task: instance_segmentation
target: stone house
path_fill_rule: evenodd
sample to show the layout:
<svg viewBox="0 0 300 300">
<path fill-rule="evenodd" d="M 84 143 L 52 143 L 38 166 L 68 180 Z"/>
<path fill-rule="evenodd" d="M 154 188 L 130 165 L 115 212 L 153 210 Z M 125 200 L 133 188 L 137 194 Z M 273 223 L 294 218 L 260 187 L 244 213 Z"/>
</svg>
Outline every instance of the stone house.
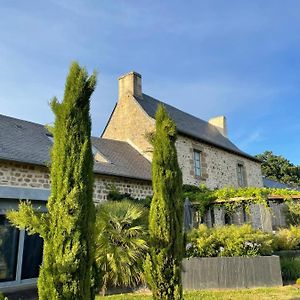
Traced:
<svg viewBox="0 0 300 300">
<path fill-rule="evenodd" d="M 49 165 L 49 153 L 53 140 L 46 128 L 42 125 L 6 116 L 0 114 L 0 289 L 31 285 L 35 283 L 42 257 L 42 240 L 37 236 L 28 236 L 23 230 L 19 231 L 9 225 L 5 217 L 5 212 L 9 209 L 16 209 L 20 199 L 30 199 L 34 206 L 46 210 L 45 205 L 50 192 Z M 128 193 L 137 198 L 144 198 L 152 195 L 151 180 L 151 165 L 152 149 L 146 136 L 155 129 L 154 117 L 158 103 L 162 102 L 142 93 L 142 87 L 141 76 L 133 71 L 119 78 L 119 97 L 114 109 L 100 138 L 92 137 L 95 179 L 93 196 L 96 203 L 106 200 L 107 194 L 112 184 L 118 188 L 121 193 Z M 177 148 L 179 164 L 182 170 L 184 183 L 195 185 L 203 184 L 212 189 L 227 186 L 249 186 L 262 187 L 262 180 L 260 162 L 255 158 L 242 151 L 230 141 L 227 135 L 226 119 L 222 116 L 211 119 L 207 122 L 195 117 L 167 104 L 163 103 L 172 119 L 176 122 L 178 133 Z"/>
</svg>

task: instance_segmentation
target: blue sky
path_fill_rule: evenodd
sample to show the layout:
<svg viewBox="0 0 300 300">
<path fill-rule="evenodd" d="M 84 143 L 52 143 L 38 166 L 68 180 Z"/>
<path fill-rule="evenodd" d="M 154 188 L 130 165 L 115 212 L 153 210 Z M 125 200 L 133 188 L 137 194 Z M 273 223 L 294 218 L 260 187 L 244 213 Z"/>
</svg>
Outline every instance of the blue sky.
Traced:
<svg viewBox="0 0 300 300">
<path fill-rule="evenodd" d="M 98 85 L 92 99 L 93 136 L 100 135 L 117 99 L 117 78 L 128 71 L 135 70 L 143 75 L 143 92 L 206 120 L 217 115 L 226 115 L 230 138 L 243 150 L 253 155 L 268 150 L 283 155 L 296 164 L 300 164 L 299 146 L 300 118 L 300 1 L 212 1 L 182 1 L 128 0 L 124 1 L 78 0 L 17 1 L 11 0 L 0 2 L 0 113 L 40 123 L 51 123 L 54 119 L 47 102 L 54 96 L 62 97 L 65 79 L 71 60 L 77 60 L 90 71 L 96 69 L 99 74 Z"/>
</svg>

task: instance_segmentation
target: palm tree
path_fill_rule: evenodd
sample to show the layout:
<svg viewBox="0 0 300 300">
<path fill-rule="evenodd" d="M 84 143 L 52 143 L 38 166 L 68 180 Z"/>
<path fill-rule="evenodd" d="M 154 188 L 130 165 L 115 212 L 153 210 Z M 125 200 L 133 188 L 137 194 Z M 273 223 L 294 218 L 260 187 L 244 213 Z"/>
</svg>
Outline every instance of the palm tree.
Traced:
<svg viewBox="0 0 300 300">
<path fill-rule="evenodd" d="M 122 202 L 107 202 L 99 206 L 96 215 L 96 262 L 101 282 L 102 295 L 104 295 L 108 286 L 135 286 L 143 281 L 142 275 L 143 269 L 142 265 L 145 254 L 148 248 L 145 239 L 147 210 L 143 206 L 124 199 Z"/>
</svg>

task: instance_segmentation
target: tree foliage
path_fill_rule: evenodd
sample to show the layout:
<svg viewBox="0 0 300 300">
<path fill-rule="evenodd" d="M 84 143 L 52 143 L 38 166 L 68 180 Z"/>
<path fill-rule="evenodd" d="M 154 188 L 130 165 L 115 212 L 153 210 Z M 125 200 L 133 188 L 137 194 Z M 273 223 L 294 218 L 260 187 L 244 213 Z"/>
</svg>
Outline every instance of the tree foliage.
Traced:
<svg viewBox="0 0 300 300">
<path fill-rule="evenodd" d="M 153 197 L 150 208 L 149 220 L 150 248 L 145 264 L 145 272 L 147 281 L 152 291 L 153 299 L 182 299 L 181 270 L 181 262 L 183 254 L 183 235 L 182 224 L 183 214 L 182 191 L 182 176 L 178 164 L 175 144 L 176 138 L 176 129 L 175 124 L 169 117 L 164 107 L 160 105 L 156 113 L 156 131 L 152 136 L 153 150 L 152 173 Z"/>
<path fill-rule="evenodd" d="M 263 153 L 255 156 L 262 161 L 262 174 L 268 178 L 284 183 L 294 186 L 300 186 L 300 166 L 295 165 L 288 160 L 282 156 L 275 155 L 272 151 L 266 151 Z"/>
<path fill-rule="evenodd" d="M 64 99 L 60 104 L 55 97 L 50 104 L 55 116 L 55 123 L 51 130 L 54 138 L 54 142 L 51 152 L 51 194 L 47 204 L 48 213 L 41 213 L 34 210 L 30 203 L 21 203 L 18 212 L 8 212 L 8 217 L 12 223 L 21 228 L 26 228 L 30 234 L 37 233 L 44 239 L 44 249 L 43 260 L 38 281 L 39 299 L 53 300 L 58 299 L 83 299 L 87 300 L 95 298 L 91 289 L 92 267 L 94 259 L 94 232 L 95 210 L 92 198 L 93 180 L 93 160 L 90 137 L 91 132 L 90 107 L 90 97 L 94 90 L 96 83 L 96 73 L 89 77 L 85 69 L 80 67 L 77 63 L 73 63 L 66 81 Z"/>
<path fill-rule="evenodd" d="M 100 285 L 104 296 L 106 289 L 110 286 L 135 286 L 142 281 L 143 274 L 142 262 L 145 257 L 146 251 L 148 248 L 146 241 L 147 210 L 141 205 L 133 203 L 129 200 L 125 200 L 120 202 L 107 202 L 99 206 L 96 215 L 96 262 L 99 273 Z"/>
</svg>

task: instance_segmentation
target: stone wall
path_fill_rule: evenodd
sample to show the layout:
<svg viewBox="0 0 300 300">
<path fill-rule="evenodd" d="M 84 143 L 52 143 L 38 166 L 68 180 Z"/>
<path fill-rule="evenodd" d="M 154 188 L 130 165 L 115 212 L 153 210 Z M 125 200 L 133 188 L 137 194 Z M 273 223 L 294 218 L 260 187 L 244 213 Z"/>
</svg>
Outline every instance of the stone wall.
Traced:
<svg viewBox="0 0 300 300">
<path fill-rule="evenodd" d="M 117 177 L 97 175 L 95 176 L 94 191 L 94 202 L 98 203 L 107 199 L 107 194 L 110 190 L 110 186 L 113 185 L 122 193 L 129 193 L 132 197 L 140 199 L 144 198 L 147 196 L 152 196 L 152 187 L 150 182 L 146 181 L 142 181 L 123 178 Z"/>
<path fill-rule="evenodd" d="M 23 164 L 10 162 L 0 162 L 0 185 L 5 186 L 20 187 L 33 188 L 46 189 L 50 189 L 50 178 L 47 167 L 36 166 L 27 164 Z"/>
<path fill-rule="evenodd" d="M 48 189 L 50 188 L 50 178 L 48 169 L 45 167 L 9 162 L 0 162 L 0 186 L 21 187 L 25 188 Z M 107 194 L 110 190 L 110 186 L 113 185 L 122 193 L 128 193 L 137 198 L 144 198 L 152 195 L 152 191 L 151 182 L 147 181 L 129 179 L 118 177 L 100 175 L 96 174 L 95 177 L 93 199 L 94 197 L 94 202 L 98 203 L 107 199 Z"/>
<path fill-rule="evenodd" d="M 154 131 L 155 127 L 155 121 L 146 114 L 139 104 L 132 95 L 128 94 L 122 96 L 119 100 L 113 113 L 103 133 L 102 137 L 104 138 L 124 141 L 129 143 L 145 157 L 150 160 L 152 159 L 152 147 L 148 141 L 147 134 Z"/>
<path fill-rule="evenodd" d="M 183 182 L 186 184 L 190 184 L 195 185 L 204 184 L 211 189 L 220 188 L 228 186 L 238 187 L 237 168 L 237 164 L 240 163 L 244 165 L 246 176 L 246 181 L 248 186 L 259 187 L 263 187 L 261 169 L 260 164 L 251 160 L 202 143 L 196 141 L 187 137 L 179 135 L 176 144 L 178 160 L 183 176 Z M 195 176 L 194 169 L 194 162 L 193 151 L 197 150 L 201 152 L 201 165 L 202 173 L 200 177 Z"/>
<path fill-rule="evenodd" d="M 249 212 L 246 208 L 246 204 L 245 206 L 237 206 L 234 211 L 232 211 L 227 215 L 230 217 L 229 224 L 241 225 L 246 223 L 251 225 L 254 229 L 259 229 L 268 232 L 282 228 L 287 227 L 286 215 L 287 207 L 282 198 L 279 200 L 269 200 L 267 206 L 258 203 L 254 203 L 249 205 Z M 211 205 L 205 214 L 203 218 L 203 222 L 209 227 L 216 226 L 222 226 L 226 225 L 225 217 L 226 213 L 226 208 L 221 203 L 216 205 Z M 195 224 L 197 228 L 200 223 Z M 212 213 L 213 215 L 213 221 L 212 218 Z"/>
</svg>

